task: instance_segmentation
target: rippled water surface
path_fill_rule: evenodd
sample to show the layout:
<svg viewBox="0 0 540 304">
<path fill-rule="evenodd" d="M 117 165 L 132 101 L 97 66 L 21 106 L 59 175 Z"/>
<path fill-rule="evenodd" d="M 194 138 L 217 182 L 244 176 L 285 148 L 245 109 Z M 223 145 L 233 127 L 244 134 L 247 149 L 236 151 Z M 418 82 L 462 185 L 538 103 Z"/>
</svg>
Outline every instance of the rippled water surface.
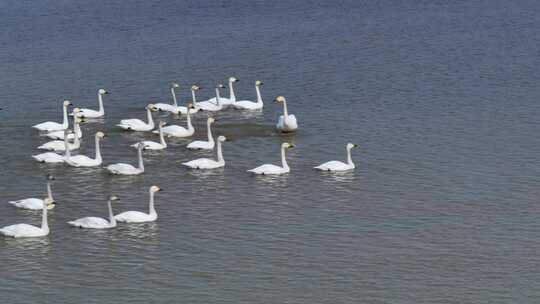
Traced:
<svg viewBox="0 0 540 304">
<path fill-rule="evenodd" d="M 0 2 L 0 167 L 0 226 L 23 222 L 40 224 L 40 212 L 16 210 L 6 201 L 44 194 L 44 174 L 53 173 L 57 179 L 52 187 L 59 205 L 50 214 L 51 235 L 37 240 L 0 239 L 0 303 L 536 303 L 540 302 L 539 149 L 540 90 L 539 85 L 540 5 L 535 1 L 476 0 L 472 1 L 159 1 L 6 1 Z M 155 135 L 122 132 L 114 126 L 121 118 L 145 118 L 144 107 L 148 102 L 170 102 L 169 82 L 179 81 L 181 103 L 190 98 L 188 88 L 193 82 L 201 85 L 200 100 L 213 96 L 212 86 L 232 75 L 241 79 L 237 86 L 238 99 L 255 99 L 254 80 L 263 80 L 264 112 L 252 114 L 229 111 L 216 114 L 215 133 L 229 137 L 223 148 L 227 165 L 223 170 L 196 172 L 181 168 L 180 162 L 213 154 L 186 150 L 187 140 L 171 140 L 167 151 L 145 153 L 146 174 L 136 177 L 111 177 L 102 169 L 80 169 L 34 163 L 30 157 L 45 140 L 29 127 L 37 122 L 60 119 L 60 101 L 70 99 L 75 105 L 96 108 L 96 89 L 106 87 L 106 120 L 83 124 L 83 154 L 94 154 L 92 134 L 101 129 L 109 135 L 102 144 L 105 163 L 136 162 L 136 151 L 127 145 L 143 139 L 157 139 Z M 116 193 L 122 199 L 114 204 L 115 211 L 146 210 L 149 185 L 158 184 L 165 190 L 156 196 L 159 221 L 150 224 L 122 225 L 104 232 L 70 228 L 65 222 L 84 216 L 106 216 L 105 196 Z M 244 171 L 266 162 L 279 163 L 279 144 L 285 140 L 298 145 L 287 155 L 293 172 L 281 177 L 253 177 Z M 361 146 L 352 153 L 358 169 L 346 174 L 321 174 L 311 168 L 326 160 L 345 158 L 344 144 L 350 141 Z M 273 128 L 281 108 L 270 101 L 277 95 L 286 95 L 290 111 L 298 117 L 301 129 L 294 135 L 278 135 Z M 205 113 L 195 115 L 196 138 L 205 138 Z M 185 118 L 158 114 L 154 118 L 184 125 Z"/>
</svg>

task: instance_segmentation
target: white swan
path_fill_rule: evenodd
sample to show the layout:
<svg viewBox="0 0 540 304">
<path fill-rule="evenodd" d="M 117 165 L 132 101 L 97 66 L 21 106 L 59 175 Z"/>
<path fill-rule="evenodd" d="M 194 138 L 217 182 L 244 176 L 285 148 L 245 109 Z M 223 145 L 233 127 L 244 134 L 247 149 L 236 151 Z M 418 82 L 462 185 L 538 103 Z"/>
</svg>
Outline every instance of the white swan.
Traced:
<svg viewBox="0 0 540 304">
<path fill-rule="evenodd" d="M 178 114 L 178 109 L 177 111 L 178 106 L 177 101 L 175 89 L 179 88 L 179 84 L 174 82 L 171 85 L 171 92 L 173 99 L 173 104 L 159 103 L 154 104 L 155 109 L 159 111 L 172 112 L 170 113 Z"/>
<path fill-rule="evenodd" d="M 208 141 L 194 141 L 187 145 L 188 150 L 189 149 L 196 149 L 213 150 L 215 143 L 211 130 L 211 126 L 215 121 L 215 119 L 211 117 L 210 116 L 207 120 L 207 131 Z"/>
<path fill-rule="evenodd" d="M 83 135 L 80 127 L 80 123 L 77 123 L 76 125 L 75 123 L 73 130 L 75 132 L 70 132 L 68 135 L 68 139 L 73 141 L 76 135 L 79 139 L 81 139 Z M 45 134 L 45 136 L 54 140 L 63 140 L 64 138 L 64 131 L 56 131 Z M 79 120 L 79 122 L 82 122 L 82 120 Z"/>
<path fill-rule="evenodd" d="M 171 137 L 189 137 L 193 135 L 195 131 L 194 127 L 192 126 L 190 113 L 188 111 L 187 116 L 187 127 L 185 128 L 181 126 L 176 125 L 172 125 L 168 126 L 162 128 L 161 132 L 166 136 Z M 192 103 L 188 103 L 188 108 L 193 108 Z M 154 133 L 158 133 L 161 131 L 157 130 L 156 130 L 152 132 Z"/>
<path fill-rule="evenodd" d="M 112 202 L 120 199 L 115 195 L 110 196 L 107 202 L 109 215 L 109 222 L 105 219 L 98 217 L 86 217 L 71 221 L 68 222 L 69 225 L 80 228 L 97 229 L 105 229 L 117 227 L 117 223 L 114 216 L 112 209 Z"/>
<path fill-rule="evenodd" d="M 144 167 L 142 155 L 142 151 L 145 147 L 143 143 L 139 143 L 137 148 L 138 150 L 138 168 L 135 167 L 129 164 L 121 163 L 112 164 L 108 166 L 107 165 L 107 169 L 111 174 L 120 175 L 138 175 L 144 173 Z"/>
<path fill-rule="evenodd" d="M 4 227 L 0 229 L 0 234 L 10 237 L 17 238 L 36 237 L 40 237 L 47 236 L 50 232 L 47 220 L 47 205 L 53 202 L 49 198 L 45 198 L 45 203 L 42 207 L 42 222 L 41 227 L 39 227 L 27 224 L 17 224 Z"/>
<path fill-rule="evenodd" d="M 150 222 L 155 221 L 158 217 L 157 213 L 154 206 L 154 194 L 159 191 L 162 191 L 159 187 L 154 185 L 150 187 L 149 192 L 149 213 L 147 213 L 136 211 L 127 211 L 116 215 L 115 218 L 118 222 L 135 223 Z"/>
<path fill-rule="evenodd" d="M 66 147 L 64 140 L 64 132 L 60 131 L 63 133 L 62 140 L 56 140 L 50 141 L 38 147 L 38 149 L 59 152 L 65 151 Z M 74 136 L 74 134 L 70 134 L 74 138 L 72 143 L 68 143 L 68 147 L 70 151 L 72 151 L 80 148 L 80 139 L 78 136 Z M 75 129 L 79 128 L 79 124 L 83 121 L 76 116 L 74 116 L 73 123 Z M 79 112 L 78 108 L 73 109 L 73 113 L 77 113 Z M 68 139 L 70 137 L 68 134 Z"/>
<path fill-rule="evenodd" d="M 66 157 L 70 156 L 69 145 L 68 139 L 71 132 L 71 130 L 67 129 L 63 131 L 65 135 L 64 138 L 64 144 L 66 149 L 64 151 L 64 155 L 52 152 L 47 152 L 36 155 L 32 155 L 32 158 L 39 162 L 48 163 L 61 163 L 65 162 L 66 158 Z"/>
<path fill-rule="evenodd" d="M 104 138 L 105 134 L 99 130 L 95 135 L 95 158 L 91 158 L 87 156 L 83 155 L 79 155 L 71 156 L 69 150 L 66 150 L 66 163 L 71 166 L 78 167 L 94 167 L 102 165 L 102 158 L 100 148 L 100 140 Z"/>
<path fill-rule="evenodd" d="M 104 89 L 99 89 L 98 92 L 98 105 L 99 107 L 97 111 L 95 110 L 90 109 L 86 108 L 80 109 L 79 113 L 72 113 L 74 114 L 78 117 L 83 118 L 100 118 L 104 116 L 105 114 L 103 102 L 103 95 L 106 95 L 110 93 Z"/>
<path fill-rule="evenodd" d="M 222 142 L 226 141 L 226 136 L 219 136 L 217 140 L 218 141 L 217 146 L 217 160 L 206 158 L 201 158 L 193 160 L 188 162 L 182 163 L 182 165 L 189 167 L 193 169 L 213 169 L 223 167 L 225 166 L 225 161 L 223 157 L 222 150 Z"/>
<path fill-rule="evenodd" d="M 236 98 L 234 90 L 234 83 L 238 82 L 240 80 L 234 77 L 229 77 L 228 81 L 230 97 L 228 98 L 217 96 L 205 101 L 205 102 L 209 102 L 215 104 L 217 104 L 217 100 L 219 100 L 219 103 L 223 106 L 227 106 L 232 104 L 236 102 Z"/>
<path fill-rule="evenodd" d="M 151 131 L 155 126 L 152 116 L 152 111 L 156 111 L 156 110 L 153 104 L 150 104 L 146 106 L 148 124 L 143 121 L 139 119 L 127 119 L 121 120 L 119 124 L 116 125 L 118 126 L 125 130 L 136 131 Z"/>
<path fill-rule="evenodd" d="M 287 104 L 286 101 L 285 97 L 281 96 L 277 96 L 279 97 L 276 97 L 275 102 L 284 104 L 283 105 L 283 115 L 279 116 L 278 122 L 276 126 L 277 129 L 282 132 L 292 132 L 296 130 L 298 128 L 297 121 L 296 117 L 292 114 L 288 114 Z"/>
<path fill-rule="evenodd" d="M 163 126 L 167 125 L 166 124 L 165 122 L 161 121 L 160 121 L 158 125 L 160 142 L 148 141 L 142 141 L 143 145 L 144 145 L 143 149 L 146 150 L 161 150 L 167 148 L 167 144 L 164 138 L 163 130 Z M 139 144 L 140 143 L 136 143 L 131 145 L 131 147 L 138 148 Z"/>
<path fill-rule="evenodd" d="M 346 163 L 339 161 L 329 161 L 322 164 L 313 168 L 323 171 L 345 171 L 352 170 L 356 167 L 352 160 L 351 155 L 351 149 L 352 149 L 358 146 L 358 145 L 350 143 L 349 142 L 346 146 L 347 156 L 347 163 Z"/>
<path fill-rule="evenodd" d="M 43 208 L 43 204 L 45 204 L 45 200 L 36 198 L 28 198 L 20 200 L 7 202 L 10 204 L 18 208 L 26 209 L 31 210 L 40 210 Z M 51 202 L 46 206 L 49 210 L 54 208 L 55 206 L 54 200 L 52 194 L 51 186 L 51 182 L 55 178 L 51 175 L 47 175 L 47 197 Z"/>
<path fill-rule="evenodd" d="M 255 87 L 257 96 L 257 102 L 255 102 L 247 100 L 237 101 L 232 104 L 236 109 L 243 110 L 258 110 L 262 109 L 264 105 L 262 99 L 260 91 L 260 86 L 262 86 L 263 82 L 259 80 L 258 79 L 255 83 Z"/>
<path fill-rule="evenodd" d="M 223 88 L 227 88 L 222 84 L 218 84 L 215 89 L 216 97 L 216 98 L 208 100 L 208 101 L 199 102 L 197 103 L 197 107 L 204 111 L 209 111 L 213 112 L 222 110 L 224 108 L 223 106 L 222 99 L 220 96 L 220 92 L 219 90 Z"/>
<path fill-rule="evenodd" d="M 41 131 L 48 132 L 54 131 L 63 130 L 67 129 L 69 126 L 67 107 L 73 104 L 70 101 L 66 100 L 63 103 L 63 121 L 62 123 L 58 123 L 49 121 L 34 125 L 33 128 L 37 129 Z"/>
<path fill-rule="evenodd" d="M 285 150 L 294 147 L 294 144 L 284 143 L 281 146 L 281 156 L 282 166 L 279 166 L 271 164 L 265 164 L 250 170 L 247 171 L 255 174 L 266 175 L 275 175 L 282 174 L 290 172 L 290 169 L 286 161 L 285 154 Z"/>
<path fill-rule="evenodd" d="M 196 97 L 195 92 L 201 89 L 203 89 L 202 88 L 196 85 L 192 85 L 191 90 L 193 107 L 189 108 L 190 113 L 192 114 L 196 113 L 200 110 L 201 110 L 197 105 Z M 186 113 L 187 115 L 188 107 L 182 106 L 178 106 L 177 109 L 178 112 L 176 114 L 180 113 L 185 115 Z"/>
</svg>

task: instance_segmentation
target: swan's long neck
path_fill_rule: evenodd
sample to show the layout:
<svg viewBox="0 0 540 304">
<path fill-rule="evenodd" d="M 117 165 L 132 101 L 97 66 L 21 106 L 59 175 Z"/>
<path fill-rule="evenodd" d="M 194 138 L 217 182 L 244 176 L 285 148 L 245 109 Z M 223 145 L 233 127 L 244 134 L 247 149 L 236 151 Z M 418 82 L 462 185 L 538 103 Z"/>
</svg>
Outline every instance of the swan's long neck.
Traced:
<svg viewBox="0 0 540 304">
<path fill-rule="evenodd" d="M 47 183 L 47 197 L 52 201 L 54 200 L 52 194 L 51 184 L 49 180 Z"/>
<path fill-rule="evenodd" d="M 74 127 L 74 140 L 73 144 L 77 147 L 81 146 L 80 145 L 80 141 L 78 132 L 82 132 L 80 130 L 80 126 L 78 122 L 76 121 L 78 120 L 77 115 L 74 115 L 74 119 L 73 123 Z"/>
<path fill-rule="evenodd" d="M 236 100 L 235 94 L 233 86 L 234 81 L 233 83 L 233 81 L 229 81 L 229 85 L 230 99 L 233 102 L 237 101 Z"/>
<path fill-rule="evenodd" d="M 257 104 L 263 104 L 262 98 L 261 95 L 259 86 L 254 87 L 256 88 L 257 98 Z"/>
<path fill-rule="evenodd" d="M 167 147 L 167 146 L 164 136 L 161 124 L 159 126 L 159 132 L 160 142 L 162 146 Z"/>
<path fill-rule="evenodd" d="M 82 137 L 82 132 L 80 126 L 80 124 L 78 123 L 74 125 L 74 136 L 78 137 Z"/>
<path fill-rule="evenodd" d="M 99 114 L 104 115 L 104 113 L 103 98 L 102 94 L 98 93 L 98 100 L 99 108 L 98 110 Z"/>
<path fill-rule="evenodd" d="M 351 148 L 347 148 L 347 161 L 348 165 L 353 166 L 354 166 L 354 164 L 352 160 L 351 153 Z"/>
<path fill-rule="evenodd" d="M 148 108 L 147 111 L 147 120 L 149 125 L 153 125 L 154 124 L 152 114 L 150 108 Z"/>
<path fill-rule="evenodd" d="M 218 160 L 217 160 L 218 162 L 223 164 L 224 163 L 225 163 L 222 152 L 222 145 L 221 141 L 218 140 L 217 147 L 217 156 Z"/>
<path fill-rule="evenodd" d="M 149 206 L 149 214 L 152 215 L 156 214 L 156 212 L 154 204 L 154 192 L 150 191 Z"/>
<path fill-rule="evenodd" d="M 63 108 L 63 120 L 62 125 L 63 129 L 67 129 L 69 126 L 68 116 L 67 109 L 67 105 L 64 105 Z"/>
<path fill-rule="evenodd" d="M 286 150 L 283 146 L 281 149 L 281 153 L 282 167 L 285 169 L 289 169 L 289 167 L 287 163 L 285 155 L 285 150 Z"/>
<path fill-rule="evenodd" d="M 190 109 L 188 106 L 187 111 L 187 128 L 188 130 L 192 130 L 193 128 L 191 121 L 190 113 Z"/>
<path fill-rule="evenodd" d="M 218 107 L 220 103 L 220 95 L 219 88 L 217 88 L 215 89 L 216 93 L 216 100 Z"/>
<path fill-rule="evenodd" d="M 177 106 L 178 108 L 176 95 L 175 92 L 175 88 L 173 87 L 171 88 L 171 92 L 173 99 L 173 104 L 176 108 Z"/>
<path fill-rule="evenodd" d="M 101 162 L 102 160 L 102 158 L 100 148 L 100 138 L 96 136 L 95 141 L 95 160 Z"/>
<path fill-rule="evenodd" d="M 144 173 L 144 165 L 142 156 L 142 152 L 143 148 L 141 147 L 139 147 L 138 150 L 138 162 L 139 170 L 143 171 Z"/>
<path fill-rule="evenodd" d="M 284 98 L 283 103 L 283 112 L 284 118 L 287 118 L 288 116 L 288 112 L 286 100 Z"/>
<path fill-rule="evenodd" d="M 111 200 L 108 200 L 108 204 L 109 218 L 109 222 L 110 226 L 116 226 L 116 220 L 115 220 L 112 208 Z"/>
<path fill-rule="evenodd" d="M 43 203 L 42 214 L 42 220 L 41 229 L 47 231 L 49 230 L 47 218 L 47 206 L 46 202 Z"/>
<path fill-rule="evenodd" d="M 209 121 L 207 121 L 207 132 L 208 140 L 211 144 L 214 140 L 212 134 L 211 128 L 211 124 L 213 124 Z"/>
<path fill-rule="evenodd" d="M 71 153 L 69 147 L 69 142 L 68 137 L 69 137 L 67 132 L 65 133 L 64 134 L 64 148 L 65 146 L 64 156 L 67 160 L 68 159 L 71 157 Z M 75 136 L 76 138 L 76 134 L 74 134 Z"/>
<path fill-rule="evenodd" d="M 197 103 L 196 98 L 195 90 L 192 89 L 191 91 L 192 97 L 192 101 L 194 106 L 196 106 Z"/>
</svg>

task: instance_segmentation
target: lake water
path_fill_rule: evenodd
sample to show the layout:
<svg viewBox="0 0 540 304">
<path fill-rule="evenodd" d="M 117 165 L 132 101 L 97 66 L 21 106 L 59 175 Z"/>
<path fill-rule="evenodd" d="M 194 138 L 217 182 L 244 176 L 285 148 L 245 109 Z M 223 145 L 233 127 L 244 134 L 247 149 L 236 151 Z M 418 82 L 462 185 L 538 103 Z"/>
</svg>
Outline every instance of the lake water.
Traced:
<svg viewBox="0 0 540 304">
<path fill-rule="evenodd" d="M 205 1 L 130 1 L 4 1 L 0 2 L 0 143 L 0 226 L 18 223 L 40 223 L 40 213 L 14 209 L 6 201 L 45 194 L 44 175 L 51 172 L 57 178 L 52 188 L 59 205 L 49 215 L 51 235 L 38 240 L 0 239 L 0 303 L 23 303 L 540 303 L 540 227 L 539 86 L 540 6 L 537 1 L 474 0 L 470 1 Z M 60 101 L 70 98 L 76 106 L 95 108 L 97 88 L 107 88 L 105 121 L 83 124 L 83 154 L 94 154 L 92 134 L 101 129 L 109 135 L 103 142 L 104 163 L 136 162 L 136 151 L 127 145 L 156 135 L 123 132 L 114 125 L 122 118 L 145 118 L 144 106 L 151 101 L 170 102 L 169 85 L 172 80 L 181 83 L 180 101 L 190 98 L 188 88 L 193 82 L 205 88 L 198 93 L 201 100 L 212 96 L 215 84 L 231 76 L 241 79 L 236 88 L 238 99 L 255 99 L 254 80 L 265 81 L 262 91 L 265 107 L 263 113 L 250 115 L 230 110 L 216 114 L 215 133 L 232 139 L 223 146 L 227 166 L 222 170 L 198 173 L 184 169 L 179 163 L 212 153 L 187 151 L 188 140 L 171 140 L 167 151 L 145 153 L 146 174 L 136 177 L 112 177 L 103 169 L 83 169 L 35 163 L 30 157 L 45 139 L 29 126 L 47 120 L 60 121 Z M 116 193 L 122 200 L 114 204 L 115 211 L 146 210 L 148 187 L 155 183 L 164 189 L 155 197 L 159 218 L 154 224 L 122 225 L 104 232 L 70 228 L 65 222 L 84 216 L 106 216 L 105 196 Z M 278 177 L 255 177 L 244 172 L 263 163 L 279 163 L 279 145 L 286 140 L 298 145 L 287 154 L 292 173 Z M 285 95 L 301 127 L 295 135 L 278 135 L 273 128 L 281 109 L 271 101 L 278 95 Z M 347 174 L 321 174 L 311 168 L 330 159 L 344 160 L 347 141 L 361 145 L 352 153 L 358 169 Z M 205 138 L 205 113 L 194 116 L 195 138 Z M 182 125 L 186 118 L 155 114 L 155 118 Z"/>
</svg>

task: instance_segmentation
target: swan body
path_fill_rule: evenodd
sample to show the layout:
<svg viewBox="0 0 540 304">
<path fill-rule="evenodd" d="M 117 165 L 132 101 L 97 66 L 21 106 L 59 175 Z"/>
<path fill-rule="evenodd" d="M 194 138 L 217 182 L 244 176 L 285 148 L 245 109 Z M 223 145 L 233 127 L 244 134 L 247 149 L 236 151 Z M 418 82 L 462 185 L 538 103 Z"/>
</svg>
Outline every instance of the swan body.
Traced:
<svg viewBox="0 0 540 304">
<path fill-rule="evenodd" d="M 107 166 L 107 170 L 112 174 L 119 175 L 138 175 L 144 173 L 144 166 L 142 156 L 142 151 L 145 147 L 143 143 L 139 143 L 137 149 L 138 147 L 138 164 L 139 164 L 138 168 L 133 166 L 129 164 L 121 163 L 114 164 Z"/>
<path fill-rule="evenodd" d="M 76 167 L 94 167 L 102 165 L 102 158 L 100 148 L 100 140 L 105 137 L 105 134 L 100 131 L 98 131 L 95 136 L 95 157 L 93 158 L 83 155 L 79 155 L 71 156 L 69 150 L 66 150 L 66 154 L 65 158 L 68 165 Z"/>
<path fill-rule="evenodd" d="M 38 147 L 38 149 L 47 150 L 51 150 L 57 152 L 61 152 L 65 151 L 66 147 L 63 137 L 62 140 L 56 140 L 50 141 Z M 67 148 L 71 151 L 75 150 L 80 148 L 80 140 L 78 136 L 73 136 L 73 143 L 68 143 Z M 78 117 L 74 116 L 74 129 L 77 129 L 81 121 Z M 74 109 L 74 113 L 78 113 L 78 109 Z M 68 134 L 68 138 L 69 140 L 69 136 Z"/>
<path fill-rule="evenodd" d="M 288 114 L 287 104 L 286 101 L 285 97 L 281 96 L 279 96 L 274 100 L 278 103 L 282 103 L 283 105 L 283 115 L 280 115 L 278 119 L 278 123 L 276 124 L 276 128 L 280 131 L 285 133 L 287 132 L 291 132 L 295 131 L 298 127 L 297 121 L 296 117 L 292 114 Z"/>
<path fill-rule="evenodd" d="M 37 129 L 40 131 L 49 132 L 68 129 L 67 128 L 69 127 L 69 123 L 67 115 L 67 107 L 72 104 L 71 103 L 70 101 L 66 100 L 63 103 L 63 121 L 62 123 L 58 123 L 49 121 L 34 125 L 33 128 Z"/>
<path fill-rule="evenodd" d="M 347 155 L 347 163 L 346 163 L 339 161 L 332 161 L 326 162 L 314 168 L 318 170 L 325 171 L 335 171 L 333 172 L 344 171 L 352 170 L 356 167 L 352 160 L 351 155 L 351 150 L 357 146 L 356 144 L 348 143 L 346 147 Z"/>
<path fill-rule="evenodd" d="M 42 207 L 42 222 L 41 227 L 39 227 L 27 224 L 17 224 L 4 227 L 0 229 L 0 234 L 9 237 L 17 238 L 40 237 L 47 236 L 50 232 L 47 220 L 47 205 L 53 202 L 49 199 L 45 199 L 45 203 Z"/>
<path fill-rule="evenodd" d="M 247 171 L 255 174 L 262 175 L 277 175 L 284 174 L 290 172 L 290 169 L 286 161 L 285 154 L 286 149 L 292 148 L 295 146 L 294 145 L 287 143 L 283 143 L 281 146 L 281 154 L 282 166 L 279 166 L 271 164 L 265 164 L 250 170 Z"/>
<path fill-rule="evenodd" d="M 187 125 L 185 128 L 181 126 L 176 125 L 172 125 L 164 127 L 160 130 L 156 130 L 152 133 L 157 133 L 162 132 L 165 136 L 172 137 L 189 137 L 193 135 L 195 131 L 195 130 L 191 123 L 191 117 L 190 112 L 187 112 Z M 193 108 L 192 103 L 188 103 L 188 108 Z"/>
<path fill-rule="evenodd" d="M 215 89 L 216 97 L 212 99 L 206 101 L 200 102 L 197 103 L 197 107 L 204 111 L 207 111 L 214 112 L 222 110 L 224 107 L 223 108 L 224 103 L 221 102 L 225 100 L 224 99 L 220 97 L 220 93 L 219 89 L 226 88 L 223 84 L 218 84 L 218 85 Z"/>
<path fill-rule="evenodd" d="M 119 124 L 116 125 L 125 130 L 134 131 L 151 131 L 155 126 L 152 116 L 152 111 L 156 111 L 156 110 L 153 104 L 149 104 L 146 108 L 147 114 L 147 121 L 149 122 L 145 122 L 139 119 L 127 119 L 121 120 Z"/>
<path fill-rule="evenodd" d="M 83 134 L 79 123 L 77 123 L 74 127 L 74 132 L 68 134 L 68 139 L 70 140 L 74 140 L 76 136 L 77 138 L 81 139 Z M 45 134 L 46 138 L 47 137 L 54 140 L 63 140 L 64 138 L 64 131 L 55 131 Z"/>
<path fill-rule="evenodd" d="M 213 150 L 214 146 L 215 146 L 215 142 L 213 138 L 211 130 L 211 126 L 215 121 L 215 119 L 211 117 L 210 116 L 207 120 L 207 131 L 208 141 L 194 141 L 189 144 L 188 144 L 187 148 L 190 149 L 195 149 L 202 150 L 200 149 L 207 150 Z"/>
<path fill-rule="evenodd" d="M 31 198 L 28 198 L 20 200 L 7 202 L 10 204 L 18 208 L 30 210 L 41 210 L 45 203 L 45 199 Z M 55 178 L 51 175 L 47 175 L 47 197 L 51 202 L 47 205 L 47 209 L 52 210 L 55 206 L 53 196 L 52 198 L 51 182 Z"/>
<path fill-rule="evenodd" d="M 230 97 L 228 98 L 217 96 L 207 100 L 204 102 L 208 102 L 212 104 L 217 104 L 218 99 L 220 104 L 224 107 L 234 104 L 236 102 L 236 98 L 234 90 L 234 83 L 238 82 L 240 80 L 234 77 L 229 77 L 228 81 Z"/>
<path fill-rule="evenodd" d="M 173 104 L 160 103 L 156 103 L 155 102 L 154 107 L 157 111 L 161 111 L 170 112 L 177 114 L 177 106 L 178 108 L 177 102 L 175 89 L 179 88 L 179 84 L 173 82 L 171 86 L 171 92 L 173 99 Z"/>
<path fill-rule="evenodd" d="M 163 126 L 167 123 L 163 122 L 158 123 L 159 131 L 160 142 L 148 141 L 142 141 L 144 151 L 145 150 L 161 150 L 166 148 L 167 144 L 164 138 L 163 129 L 162 130 Z M 138 148 L 139 144 L 137 143 L 132 145 L 131 146 L 131 147 Z"/>
<path fill-rule="evenodd" d="M 39 162 L 46 163 L 62 163 L 66 161 L 66 156 L 69 156 L 70 154 L 69 148 L 64 150 L 65 151 L 64 155 L 52 152 L 47 152 L 36 155 L 32 155 L 32 158 Z M 64 142 L 65 148 L 69 146 L 68 139 L 68 135 L 71 131 L 67 129 L 63 131 L 65 135 L 64 138 Z"/>
<path fill-rule="evenodd" d="M 104 89 L 99 89 L 98 92 L 98 110 L 94 110 L 86 108 L 82 108 L 78 113 L 73 113 L 75 117 L 84 118 L 100 118 L 104 116 L 105 114 L 103 103 L 103 96 L 109 94 L 109 92 Z"/>
<path fill-rule="evenodd" d="M 263 108 L 264 104 L 263 103 L 260 91 L 260 85 L 261 87 L 264 83 L 258 80 L 255 82 L 255 86 L 257 97 L 257 102 L 255 102 L 247 100 L 237 101 L 232 104 L 234 108 L 238 109 L 239 110 L 251 110 L 251 111 L 264 109 Z"/>
<path fill-rule="evenodd" d="M 119 199 L 115 196 L 111 196 L 107 202 L 109 213 L 109 220 L 104 219 L 99 217 L 86 217 L 71 221 L 68 222 L 69 225 L 80 228 L 95 229 L 107 229 L 116 227 L 117 223 L 112 210 L 111 202 Z"/>
<path fill-rule="evenodd" d="M 154 194 L 162 190 L 157 186 L 151 186 L 149 192 L 150 197 L 149 202 L 149 213 L 139 212 L 141 211 L 127 211 L 116 215 L 115 217 L 116 221 L 120 222 L 133 223 L 152 222 L 156 220 L 158 216 L 154 206 Z"/>
<path fill-rule="evenodd" d="M 226 138 L 223 136 L 219 136 L 217 146 L 217 160 L 206 158 L 201 158 L 186 162 L 181 164 L 193 169 L 214 169 L 226 166 L 222 153 L 222 142 L 226 141 Z"/>
<path fill-rule="evenodd" d="M 181 114 L 187 114 L 189 108 L 189 112 L 192 114 L 199 112 L 199 110 L 201 110 L 197 105 L 196 97 L 195 92 L 201 89 L 201 88 L 196 85 L 192 85 L 191 90 L 192 97 L 193 107 L 190 108 L 185 106 L 179 106 L 175 109 L 177 110 L 176 114 L 180 113 Z"/>
</svg>

